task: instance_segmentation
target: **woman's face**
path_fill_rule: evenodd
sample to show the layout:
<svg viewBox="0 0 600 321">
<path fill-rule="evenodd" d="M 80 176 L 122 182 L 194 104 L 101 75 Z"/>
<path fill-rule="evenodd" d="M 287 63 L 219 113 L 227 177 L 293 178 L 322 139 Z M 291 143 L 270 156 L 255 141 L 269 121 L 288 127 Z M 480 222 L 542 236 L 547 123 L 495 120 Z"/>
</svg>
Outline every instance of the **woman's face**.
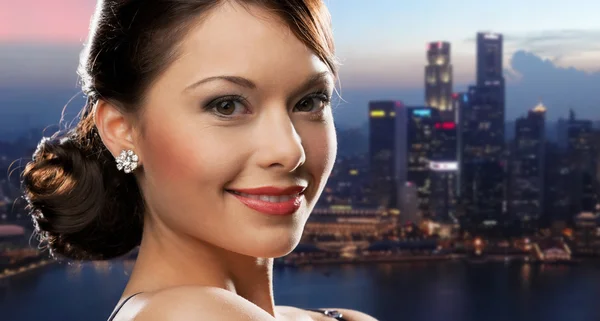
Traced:
<svg viewBox="0 0 600 321">
<path fill-rule="evenodd" d="M 180 56 L 150 88 L 143 113 L 144 133 L 135 145 L 142 162 L 141 184 L 148 207 L 150 224 L 160 224 L 178 235 L 195 238 L 227 250 L 255 257 L 277 257 L 289 253 L 299 242 L 306 220 L 320 195 L 334 164 L 337 146 L 329 100 L 334 88 L 334 79 L 327 66 L 293 34 L 289 28 L 275 17 L 259 9 L 246 10 L 238 5 L 228 3 L 214 11 L 186 35 L 180 48 Z M 250 190 L 263 187 L 273 187 L 265 190 Z"/>
</svg>

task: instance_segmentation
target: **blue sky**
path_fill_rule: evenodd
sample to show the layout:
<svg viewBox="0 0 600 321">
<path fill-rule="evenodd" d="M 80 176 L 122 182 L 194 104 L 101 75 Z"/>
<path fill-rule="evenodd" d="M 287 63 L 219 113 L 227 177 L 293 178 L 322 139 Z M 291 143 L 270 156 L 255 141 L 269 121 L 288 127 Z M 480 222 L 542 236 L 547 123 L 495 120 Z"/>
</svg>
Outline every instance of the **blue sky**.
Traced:
<svg viewBox="0 0 600 321">
<path fill-rule="evenodd" d="M 339 56 L 346 61 L 346 73 L 353 76 L 347 81 L 351 87 L 369 86 L 358 75 L 369 75 L 369 81 L 379 75 L 384 79 L 375 81 L 376 85 L 386 86 L 400 83 L 403 88 L 421 86 L 425 46 L 428 41 L 446 40 L 451 42 L 455 77 L 459 83 L 470 83 L 474 77 L 474 64 L 475 47 L 472 41 L 477 31 L 493 31 L 505 34 L 505 66 L 510 68 L 510 58 L 516 50 L 526 50 L 555 61 L 560 66 L 573 66 L 588 71 L 600 71 L 600 17 L 600 1 L 589 0 L 569 1 L 549 0 L 507 1 L 447 1 L 439 0 L 417 1 L 392 1 L 328 0 L 332 15 Z M 568 32 L 572 33 L 569 41 L 558 38 Z M 596 35 L 596 43 L 589 42 Z"/>
<path fill-rule="evenodd" d="M 366 105 L 370 99 L 399 99 L 411 104 L 423 104 L 423 77 L 426 42 L 442 40 L 451 42 L 456 90 L 461 90 L 474 81 L 475 69 L 475 44 L 473 40 L 477 31 L 502 32 L 505 36 L 505 67 L 509 85 L 507 115 L 513 118 L 521 114 L 541 97 L 549 107 L 549 116 L 555 118 L 566 113 L 566 107 L 574 107 L 587 117 L 600 118 L 600 100 L 593 86 L 600 87 L 600 1 L 596 0 L 460 1 L 426 0 L 419 1 L 365 0 L 325 0 L 331 12 L 338 54 L 343 64 L 341 71 L 342 92 L 346 101 L 340 112 L 339 121 L 350 124 L 360 124 L 366 117 Z M 0 119 L 5 115 L 37 114 L 50 116 L 59 111 L 77 89 L 75 69 L 95 3 L 90 0 L 19 0 L 4 4 L 0 16 Z M 59 107 L 49 107 L 45 104 L 43 94 L 52 92 L 55 101 L 63 101 Z M 556 77 L 546 87 L 533 83 L 546 80 L 541 74 Z M 558 93 L 574 97 L 567 99 L 549 98 Z M 43 89 L 39 93 L 32 98 L 30 88 Z M 516 69 L 513 63 L 514 57 L 521 60 Z M 20 105 L 18 110 L 13 106 L 20 101 L 28 102 Z M 569 79 L 569 83 L 561 82 L 560 78 Z"/>
</svg>

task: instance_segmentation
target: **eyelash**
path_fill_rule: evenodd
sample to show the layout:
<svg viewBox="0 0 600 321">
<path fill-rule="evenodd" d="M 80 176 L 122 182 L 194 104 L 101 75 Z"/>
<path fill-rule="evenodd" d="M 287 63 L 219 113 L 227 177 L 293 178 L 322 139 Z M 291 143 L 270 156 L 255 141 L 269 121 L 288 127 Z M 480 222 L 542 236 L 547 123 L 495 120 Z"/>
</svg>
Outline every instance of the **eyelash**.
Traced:
<svg viewBox="0 0 600 321">
<path fill-rule="evenodd" d="M 229 116 L 220 114 L 215 112 L 215 108 L 221 103 L 230 101 L 231 102 L 238 102 L 247 105 L 248 103 L 248 97 L 241 95 L 227 95 L 215 99 L 209 102 L 204 108 L 205 110 L 210 111 L 218 117 L 225 119 L 231 119 L 237 116 Z M 308 113 L 320 115 L 327 106 L 330 106 L 331 98 L 329 94 L 325 91 L 321 90 L 309 94 L 300 100 L 301 101 L 312 98 L 319 98 L 324 103 L 324 107 L 314 111 Z"/>
<path fill-rule="evenodd" d="M 325 91 L 316 91 L 318 92 L 314 92 L 308 95 L 304 98 L 301 100 L 308 98 L 320 98 L 324 104 L 326 106 L 330 105 L 331 101 L 331 98 L 329 94 Z"/>
<path fill-rule="evenodd" d="M 221 118 L 228 119 L 235 117 L 236 116 L 229 116 L 220 114 L 215 111 L 216 108 L 220 103 L 232 101 L 230 102 L 238 102 L 243 104 L 247 104 L 248 98 L 242 95 L 227 95 L 215 99 L 209 102 L 204 108 L 207 111 L 209 111 Z"/>
</svg>

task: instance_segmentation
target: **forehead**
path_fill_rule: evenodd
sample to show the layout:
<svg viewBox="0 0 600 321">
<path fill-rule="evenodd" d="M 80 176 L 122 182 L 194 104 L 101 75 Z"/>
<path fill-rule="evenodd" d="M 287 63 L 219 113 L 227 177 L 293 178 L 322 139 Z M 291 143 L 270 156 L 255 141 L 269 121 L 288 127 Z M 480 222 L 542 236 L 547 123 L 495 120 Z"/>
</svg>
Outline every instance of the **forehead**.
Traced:
<svg viewBox="0 0 600 321">
<path fill-rule="evenodd" d="M 180 81 L 189 83 L 199 78 L 226 74 L 244 76 L 267 86 L 290 82 L 290 77 L 299 77 L 303 80 L 314 73 L 328 70 L 327 66 L 301 41 L 294 34 L 286 24 L 278 17 L 260 8 L 254 7 L 243 7 L 233 2 L 227 2 L 214 10 L 191 28 L 184 38 L 179 48 L 179 56 L 171 68 L 171 74 L 175 74 Z"/>
</svg>

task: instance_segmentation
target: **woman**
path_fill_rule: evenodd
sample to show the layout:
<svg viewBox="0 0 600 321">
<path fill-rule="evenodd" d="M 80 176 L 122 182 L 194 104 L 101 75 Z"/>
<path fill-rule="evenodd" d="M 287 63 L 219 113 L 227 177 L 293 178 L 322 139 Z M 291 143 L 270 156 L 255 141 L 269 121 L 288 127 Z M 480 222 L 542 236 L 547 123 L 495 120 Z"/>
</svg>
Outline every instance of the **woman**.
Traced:
<svg viewBox="0 0 600 321">
<path fill-rule="evenodd" d="M 323 189 L 334 162 L 337 147 L 330 103 L 337 71 L 328 12 L 320 0 L 249 1 L 185 0 L 104 0 L 98 4 L 79 72 L 88 101 L 74 130 L 42 141 L 24 173 L 24 186 L 36 228 L 52 254 L 74 259 L 108 260 L 126 254 L 139 245 L 139 255 L 122 298 L 109 320 L 349 320 L 375 320 L 367 315 L 352 310 L 312 311 L 274 305 L 272 289 L 272 259 L 290 253 L 298 243 L 307 219 Z"/>
</svg>

